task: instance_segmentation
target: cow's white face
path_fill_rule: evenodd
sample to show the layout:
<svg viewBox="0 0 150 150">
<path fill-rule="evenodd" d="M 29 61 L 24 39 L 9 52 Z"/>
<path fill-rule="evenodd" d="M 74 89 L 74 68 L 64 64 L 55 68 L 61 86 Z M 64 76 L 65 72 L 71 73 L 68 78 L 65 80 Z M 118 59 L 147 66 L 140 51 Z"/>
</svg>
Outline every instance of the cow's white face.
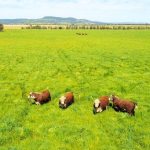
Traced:
<svg viewBox="0 0 150 150">
<path fill-rule="evenodd" d="M 93 111 L 94 115 L 95 114 L 99 112 L 102 112 L 102 110 L 100 106 L 100 100 L 98 99 L 97 98 L 94 102 L 93 108 L 94 106 Z"/>
<path fill-rule="evenodd" d="M 35 96 L 31 95 L 30 97 L 33 99 L 35 99 Z"/>
<path fill-rule="evenodd" d="M 33 92 L 30 92 L 29 96 L 28 94 L 28 99 L 35 99 L 36 98 L 33 94 Z"/>
<path fill-rule="evenodd" d="M 109 100 L 110 101 L 114 100 L 113 99 L 113 95 L 110 95 Z"/>
<path fill-rule="evenodd" d="M 100 100 L 98 99 L 97 98 L 94 102 L 95 109 L 96 108 L 98 108 L 100 103 Z"/>
<path fill-rule="evenodd" d="M 64 108 L 68 107 L 67 106 L 65 102 L 66 98 L 67 97 L 63 96 L 59 99 L 59 107 L 64 109 Z"/>
<path fill-rule="evenodd" d="M 28 96 L 28 100 L 29 99 L 31 103 L 35 103 L 35 98 L 36 100 L 35 94 L 32 92 L 30 92 Z"/>
<path fill-rule="evenodd" d="M 66 97 L 64 96 L 63 95 L 60 99 L 60 102 L 63 106 L 65 103 Z"/>
</svg>

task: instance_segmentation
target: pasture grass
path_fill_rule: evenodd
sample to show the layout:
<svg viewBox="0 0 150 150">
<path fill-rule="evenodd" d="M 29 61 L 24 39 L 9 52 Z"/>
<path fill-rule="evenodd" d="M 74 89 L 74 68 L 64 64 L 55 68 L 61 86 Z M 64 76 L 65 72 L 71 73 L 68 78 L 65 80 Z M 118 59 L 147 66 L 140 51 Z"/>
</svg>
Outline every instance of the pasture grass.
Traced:
<svg viewBox="0 0 150 150">
<path fill-rule="evenodd" d="M 0 150 L 8 149 L 13 150 L 28 150 L 32 149 L 47 150 L 51 149 L 58 150 L 107 150 L 105 149 L 115 150 L 119 149 L 126 150 L 150 150 L 150 125 L 149 127 L 150 102 L 150 31 L 141 30 L 123 31 L 120 30 L 114 31 L 101 30 L 103 31 L 82 30 L 77 32 L 87 32 L 88 36 L 78 36 L 74 30 L 6 30 L 0 34 L 0 119 Z M 92 109 L 94 99 L 102 95 L 108 95 L 114 93 L 123 98 L 131 99 L 137 102 L 138 106 L 135 117 L 130 117 L 128 114 L 115 112 L 111 107 L 106 111 L 93 116 Z M 52 102 L 41 106 L 31 104 L 27 99 L 28 93 L 32 91 L 41 91 L 46 89 L 50 89 L 52 96 Z M 62 110 L 58 108 L 58 100 L 61 95 L 68 91 L 73 91 L 75 95 L 75 103 L 66 110 Z"/>
</svg>

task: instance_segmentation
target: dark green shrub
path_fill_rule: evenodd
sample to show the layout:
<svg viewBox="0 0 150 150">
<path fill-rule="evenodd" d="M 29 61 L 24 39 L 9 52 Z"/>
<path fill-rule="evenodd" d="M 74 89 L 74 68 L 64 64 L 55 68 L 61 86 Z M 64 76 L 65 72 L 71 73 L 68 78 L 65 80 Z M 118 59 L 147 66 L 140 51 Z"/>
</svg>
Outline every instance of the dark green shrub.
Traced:
<svg viewBox="0 0 150 150">
<path fill-rule="evenodd" d="M 0 24 L 0 32 L 3 31 L 4 28 L 3 24 Z"/>
</svg>

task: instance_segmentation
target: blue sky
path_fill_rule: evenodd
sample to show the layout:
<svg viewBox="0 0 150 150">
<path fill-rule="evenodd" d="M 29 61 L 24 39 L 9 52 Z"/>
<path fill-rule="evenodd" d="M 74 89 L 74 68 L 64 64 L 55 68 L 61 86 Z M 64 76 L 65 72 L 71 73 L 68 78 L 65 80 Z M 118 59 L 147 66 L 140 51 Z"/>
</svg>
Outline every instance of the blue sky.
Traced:
<svg viewBox="0 0 150 150">
<path fill-rule="evenodd" d="M 44 16 L 52 16 L 67 17 L 71 17 L 88 19 L 97 21 L 108 22 L 139 22 L 150 23 L 150 0 L 0 0 L 0 17 L 1 19 L 8 18 L 40 18 Z"/>
</svg>

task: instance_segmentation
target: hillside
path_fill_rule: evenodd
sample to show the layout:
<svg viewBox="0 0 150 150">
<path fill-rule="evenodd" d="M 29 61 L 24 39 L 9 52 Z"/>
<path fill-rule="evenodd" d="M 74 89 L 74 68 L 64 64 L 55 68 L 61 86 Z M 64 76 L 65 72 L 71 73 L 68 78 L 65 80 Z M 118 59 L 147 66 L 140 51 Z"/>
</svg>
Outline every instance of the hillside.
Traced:
<svg viewBox="0 0 150 150">
<path fill-rule="evenodd" d="M 35 19 L 27 19 L 23 18 L 17 19 L 0 19 L 0 23 L 5 24 L 106 24 L 102 22 L 92 21 L 84 19 L 78 19 L 70 17 L 66 18 L 59 17 L 47 16 L 46 17 Z"/>
</svg>

